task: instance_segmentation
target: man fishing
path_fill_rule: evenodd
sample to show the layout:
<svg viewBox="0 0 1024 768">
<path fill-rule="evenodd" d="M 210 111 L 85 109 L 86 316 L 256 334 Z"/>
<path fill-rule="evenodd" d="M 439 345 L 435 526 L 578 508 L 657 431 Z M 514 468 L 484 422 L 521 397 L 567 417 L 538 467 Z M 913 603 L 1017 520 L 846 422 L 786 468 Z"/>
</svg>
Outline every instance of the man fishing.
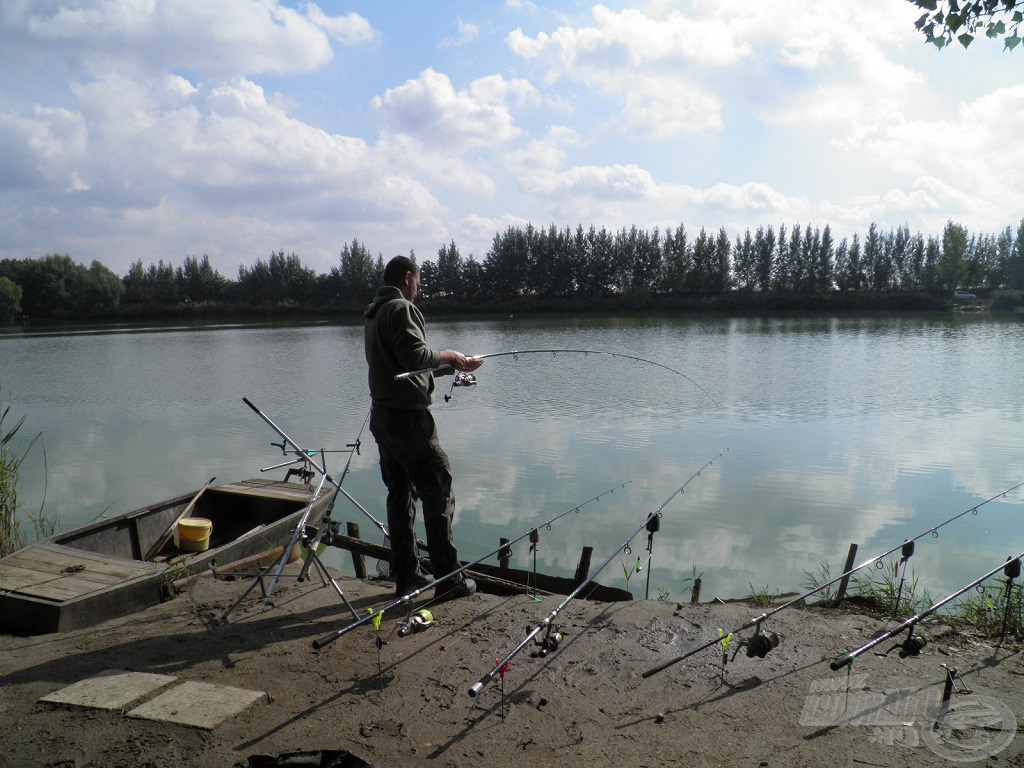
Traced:
<svg viewBox="0 0 1024 768">
<path fill-rule="evenodd" d="M 422 500 L 428 550 L 434 576 L 441 577 L 461 567 L 451 529 L 455 506 L 449 458 L 440 445 L 433 416 L 428 409 L 433 402 L 434 374 L 430 372 L 396 381 L 395 377 L 402 372 L 448 365 L 459 371 L 473 372 L 483 363 L 449 348 L 437 352 L 426 345 L 423 314 L 413 305 L 420 285 L 420 269 L 412 258 L 397 255 L 385 266 L 384 282 L 365 312 L 365 354 L 369 367 L 368 380 L 372 401 L 370 429 L 378 445 L 382 478 L 388 490 L 386 505 L 392 555 L 392 573 L 398 598 L 430 584 L 430 579 L 420 569 L 415 547 L 414 523 L 416 497 Z M 435 599 L 450 599 L 473 595 L 477 584 L 460 574 L 435 588 Z"/>
</svg>

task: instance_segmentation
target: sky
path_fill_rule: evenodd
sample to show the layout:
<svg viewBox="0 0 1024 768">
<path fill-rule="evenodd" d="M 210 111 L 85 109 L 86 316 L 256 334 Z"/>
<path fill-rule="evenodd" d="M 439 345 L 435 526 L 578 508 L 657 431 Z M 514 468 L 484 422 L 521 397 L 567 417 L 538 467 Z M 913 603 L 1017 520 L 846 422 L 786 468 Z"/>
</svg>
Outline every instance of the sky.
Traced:
<svg viewBox="0 0 1024 768">
<path fill-rule="evenodd" d="M 415 254 L 422 262 L 453 241 L 463 256 L 484 260 L 495 234 L 511 226 L 720 229 L 734 236 L 767 225 L 830 227 L 837 240 L 877 225 L 937 236 L 949 220 L 982 234 L 1019 226 L 1024 212 L 1024 50 L 1004 54 L 1001 43 L 980 38 L 968 49 L 930 47 L 913 27 L 919 12 L 906 0 L 841 0 L 588 2 L 508 0 L 313 2 L 268 0 L 5 0 L 0 5 L 0 260 L 66 253 L 82 265 L 97 260 L 123 276 L 133 262 L 182 264 L 187 256 L 206 256 L 227 277 L 283 249 L 322 274 L 337 265 L 342 247 L 356 239 L 376 255 Z"/>
</svg>

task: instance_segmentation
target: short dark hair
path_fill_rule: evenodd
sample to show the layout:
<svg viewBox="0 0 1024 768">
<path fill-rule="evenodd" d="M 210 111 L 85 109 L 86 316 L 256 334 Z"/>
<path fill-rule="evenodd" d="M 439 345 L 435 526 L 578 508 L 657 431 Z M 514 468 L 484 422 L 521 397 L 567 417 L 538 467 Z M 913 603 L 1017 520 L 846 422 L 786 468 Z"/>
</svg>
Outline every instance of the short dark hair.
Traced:
<svg viewBox="0 0 1024 768">
<path fill-rule="evenodd" d="M 414 277 L 419 274 L 419 268 L 415 260 L 407 256 L 397 255 L 390 260 L 386 266 L 384 272 L 384 283 L 389 286 L 398 287 L 403 283 L 406 274 L 411 272 Z"/>
</svg>

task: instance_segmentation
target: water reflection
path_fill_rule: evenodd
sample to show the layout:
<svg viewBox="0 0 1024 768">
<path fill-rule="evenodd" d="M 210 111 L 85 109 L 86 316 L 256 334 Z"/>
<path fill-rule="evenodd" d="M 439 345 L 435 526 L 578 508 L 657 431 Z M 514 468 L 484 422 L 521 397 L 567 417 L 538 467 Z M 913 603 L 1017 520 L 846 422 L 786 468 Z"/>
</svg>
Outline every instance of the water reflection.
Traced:
<svg viewBox="0 0 1024 768">
<path fill-rule="evenodd" d="M 839 569 L 850 542 L 858 542 L 865 559 L 1024 479 L 1020 385 L 1024 372 L 1024 325 L 985 318 L 923 316 L 815 318 L 536 318 L 430 323 L 431 341 L 477 353 L 529 348 L 598 349 L 647 358 L 684 372 L 712 395 L 717 406 L 688 380 L 654 366 L 607 356 L 529 355 L 491 359 L 477 373 L 477 387 L 455 389 L 449 403 L 443 378 L 434 415 L 456 472 L 457 534 L 463 556 L 474 557 L 621 482 L 628 486 L 543 531 L 537 563 L 548 572 L 573 573 L 583 545 L 592 545 L 599 563 L 703 463 L 727 448 L 728 452 L 667 507 L 654 546 L 652 586 L 679 598 L 693 567 L 704 572 L 705 596 L 732 596 L 754 588 L 797 589 L 822 560 Z M 47 469 L 38 456 L 26 464 L 22 490 L 26 508 L 38 509 L 46 477 L 46 512 L 68 527 L 197 487 L 213 475 L 224 481 L 248 476 L 281 460 L 277 436 L 241 402 L 247 396 L 305 447 L 340 450 L 360 432 L 368 407 L 360 325 L 125 328 L 120 333 L 0 334 L 0 382 L 16 413 L 27 413 L 26 434 L 44 433 Z M 915 571 L 936 595 L 965 583 L 1021 548 L 1019 492 L 993 503 L 918 547 Z M 382 520 L 384 495 L 372 440 L 366 432 L 346 488 Z M 357 510 L 341 502 L 339 517 L 364 523 Z M 603 577 L 622 585 L 617 565 Z M 513 559 L 527 567 L 527 545 Z"/>
</svg>

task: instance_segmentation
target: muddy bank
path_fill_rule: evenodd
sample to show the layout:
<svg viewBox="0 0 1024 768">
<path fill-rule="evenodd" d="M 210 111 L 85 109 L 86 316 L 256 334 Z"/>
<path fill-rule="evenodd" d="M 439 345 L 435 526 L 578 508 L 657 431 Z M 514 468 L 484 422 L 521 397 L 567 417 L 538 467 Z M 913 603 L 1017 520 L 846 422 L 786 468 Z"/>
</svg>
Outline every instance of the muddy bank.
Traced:
<svg viewBox="0 0 1024 768">
<path fill-rule="evenodd" d="M 311 584 L 285 583 L 271 598 L 249 597 L 223 621 L 222 616 L 248 585 L 204 579 L 194 581 L 182 595 L 144 612 L 77 632 L 28 638 L 0 635 L 0 728 L 7 766 L 228 768 L 255 755 L 301 750 L 348 750 L 380 768 L 416 765 L 518 768 L 523 765 L 662 766 L 947 765 L 975 760 L 986 765 L 1024 765 L 1024 739 L 1015 736 L 1016 722 L 1024 722 L 1024 657 L 1015 643 L 1002 648 L 964 631 L 921 627 L 929 642 L 919 657 L 903 658 L 887 644 L 858 660 L 851 671 L 831 672 L 828 662 L 887 626 L 883 620 L 846 611 L 786 610 L 767 623 L 782 642 L 762 660 L 741 652 L 722 670 L 718 645 L 644 680 L 640 674 L 759 615 L 760 610 L 743 604 L 695 605 L 658 601 L 619 603 L 572 602 L 555 621 L 564 638 L 558 648 L 542 659 L 529 647 L 473 699 L 466 692 L 563 599 L 479 595 L 432 607 L 436 622 L 428 631 L 391 639 L 378 649 L 372 628 L 361 628 L 316 651 L 311 642 L 349 623 L 350 617 L 334 591 Z M 39 703 L 45 695 L 112 668 L 267 693 L 211 730 L 133 718 L 121 712 Z M 357 612 L 390 601 L 390 585 L 344 579 L 340 583 Z M 936 729 L 935 722 L 948 667 L 958 670 L 958 682 L 952 709 Z M 399 616 L 388 614 L 381 626 L 386 634 Z"/>
</svg>

